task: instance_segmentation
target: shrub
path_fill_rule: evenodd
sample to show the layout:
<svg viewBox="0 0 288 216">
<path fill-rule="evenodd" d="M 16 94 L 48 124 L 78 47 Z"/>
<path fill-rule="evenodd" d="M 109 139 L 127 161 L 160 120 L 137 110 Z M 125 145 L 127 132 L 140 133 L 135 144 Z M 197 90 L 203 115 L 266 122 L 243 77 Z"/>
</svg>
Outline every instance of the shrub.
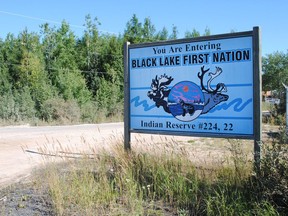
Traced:
<svg viewBox="0 0 288 216">
<path fill-rule="evenodd" d="M 98 110 L 98 103 L 94 101 L 89 101 L 82 105 L 81 106 L 81 121 L 84 122 L 91 123 L 95 123 L 99 121 L 99 116 L 100 114 Z"/>
<path fill-rule="evenodd" d="M 15 95 L 15 102 L 16 104 L 15 109 L 16 121 L 21 121 L 25 120 L 32 119 L 35 117 L 36 112 L 35 107 L 35 103 L 32 98 L 28 87 L 24 87 L 22 92 L 16 92 Z"/>
<path fill-rule="evenodd" d="M 18 91 L 14 92 L 10 91 L 0 96 L 0 118 L 6 121 L 18 122 L 34 118 L 36 113 L 35 107 L 35 103 L 32 98 L 30 94 L 30 91 L 28 87 L 24 87 L 22 92 Z"/>
<path fill-rule="evenodd" d="M 287 161 L 288 155 L 288 145 L 281 143 L 275 143 L 275 141 L 272 145 L 268 145 L 264 146 L 263 153 L 263 158 L 261 162 L 261 169 L 257 176 L 261 194 L 261 198 L 266 200 L 274 204 L 279 211 L 285 213 L 287 216 L 288 212 L 288 159 Z"/>
<path fill-rule="evenodd" d="M 75 100 L 71 100 L 65 101 L 64 99 L 60 98 L 54 98 L 52 99 L 48 99 L 48 100 L 44 102 L 42 109 L 42 119 L 49 122 L 56 121 L 62 124 L 71 123 L 76 123 L 80 121 L 81 113 L 80 108 L 78 104 Z"/>
<path fill-rule="evenodd" d="M 0 95 L 0 118 L 4 120 L 10 120 L 15 119 L 14 115 L 15 101 L 14 96 L 11 91 L 10 91 L 3 95 Z"/>
</svg>

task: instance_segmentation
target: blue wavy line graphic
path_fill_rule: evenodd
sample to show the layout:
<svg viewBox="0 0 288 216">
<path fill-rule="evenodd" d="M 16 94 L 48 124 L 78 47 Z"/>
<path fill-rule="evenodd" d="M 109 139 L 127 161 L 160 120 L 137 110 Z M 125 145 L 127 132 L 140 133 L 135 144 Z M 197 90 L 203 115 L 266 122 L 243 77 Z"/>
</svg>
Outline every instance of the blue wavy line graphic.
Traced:
<svg viewBox="0 0 288 216">
<path fill-rule="evenodd" d="M 148 100 L 144 100 L 140 101 L 140 96 L 138 96 L 134 97 L 133 99 L 131 99 L 130 103 L 133 103 L 134 101 L 134 106 L 137 107 L 142 105 L 144 107 L 144 111 L 148 111 L 156 107 L 156 106 L 155 104 L 151 106 L 150 107 L 147 101 Z"/>
<path fill-rule="evenodd" d="M 226 110 L 233 106 L 234 106 L 233 109 L 235 112 L 241 112 L 245 107 L 251 103 L 252 103 L 252 98 L 248 99 L 244 104 L 242 98 L 237 98 L 235 99 L 229 103 L 224 103 L 216 106 L 215 108 L 211 109 L 209 113 L 214 113 L 215 111 Z M 134 107 L 143 106 L 144 110 L 144 111 L 148 111 L 156 107 L 156 105 L 155 104 L 150 106 L 149 105 L 147 101 L 148 100 L 144 100 L 140 101 L 140 96 L 137 96 L 130 100 L 131 104 L 134 103 Z"/>
<path fill-rule="evenodd" d="M 248 99 L 247 101 L 243 103 L 243 102 L 242 98 L 237 98 L 235 99 L 229 103 L 228 104 L 226 103 L 221 104 L 217 106 L 211 110 L 210 109 L 210 113 L 212 113 L 216 111 L 225 110 L 229 109 L 230 107 L 234 105 L 233 111 L 234 110 L 236 112 L 241 112 L 248 104 L 252 103 L 252 98 Z"/>
</svg>

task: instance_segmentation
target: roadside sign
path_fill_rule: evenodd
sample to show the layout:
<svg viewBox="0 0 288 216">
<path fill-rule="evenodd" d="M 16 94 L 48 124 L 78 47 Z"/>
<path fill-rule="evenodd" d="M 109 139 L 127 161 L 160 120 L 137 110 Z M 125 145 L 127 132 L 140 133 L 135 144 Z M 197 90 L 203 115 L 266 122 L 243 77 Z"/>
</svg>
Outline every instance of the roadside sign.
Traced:
<svg viewBox="0 0 288 216">
<path fill-rule="evenodd" d="M 124 149 L 130 149 L 131 133 L 142 133 L 210 137 L 214 137 L 250 139 L 254 139 L 254 154 L 255 168 L 260 169 L 262 120 L 261 109 L 261 40 L 259 27 L 254 27 L 252 31 L 201 37 L 187 39 L 141 44 L 131 44 L 127 41 L 124 46 L 124 73 L 125 93 L 124 102 Z"/>
<path fill-rule="evenodd" d="M 259 49 L 259 43 L 255 43 L 255 27 L 253 31 L 219 35 L 154 43 L 127 45 L 127 82 L 128 86 L 126 94 L 130 98 L 126 100 L 129 111 L 129 131 L 140 133 L 154 133 L 180 135 L 214 137 L 241 138 L 254 139 L 256 128 L 255 122 L 259 120 L 258 114 L 260 107 L 260 78 L 259 65 L 255 67 L 259 59 L 255 47 Z"/>
</svg>

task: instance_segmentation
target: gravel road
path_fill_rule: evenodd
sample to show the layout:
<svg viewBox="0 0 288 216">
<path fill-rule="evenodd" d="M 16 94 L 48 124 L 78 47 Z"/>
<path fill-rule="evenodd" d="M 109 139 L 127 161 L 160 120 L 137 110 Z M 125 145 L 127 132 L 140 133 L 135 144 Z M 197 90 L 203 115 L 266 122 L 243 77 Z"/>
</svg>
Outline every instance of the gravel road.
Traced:
<svg viewBox="0 0 288 216">
<path fill-rule="evenodd" d="M 44 152 L 53 155 L 61 156 L 64 152 L 81 153 L 93 150 L 108 148 L 116 142 L 123 143 L 123 122 L 119 123 L 90 124 L 66 126 L 43 126 L 39 127 L 23 126 L 18 126 L 0 127 L 0 189 L 10 184 L 17 182 L 30 175 L 32 169 L 43 162 L 43 155 L 38 153 Z M 225 149 L 221 143 L 227 143 L 227 141 L 219 139 L 216 142 L 212 139 L 203 139 L 188 137 L 178 137 L 178 146 L 184 145 L 189 146 L 189 152 L 196 156 L 195 159 L 201 162 L 213 159 L 213 154 L 217 160 L 223 153 Z M 151 140 L 154 144 L 158 142 L 161 150 L 163 147 L 163 140 L 170 136 L 153 136 L 141 134 L 143 135 L 133 136 L 131 141 L 134 143 L 140 142 L 140 146 L 146 146 Z M 263 131 L 264 129 L 263 138 L 267 140 L 267 132 L 277 129 L 264 124 Z M 253 143 L 245 141 L 250 149 L 253 149 Z M 76 154 L 69 154 L 75 156 Z"/>
<path fill-rule="evenodd" d="M 105 148 L 109 146 L 109 140 L 123 139 L 123 123 L 107 123 L 103 124 L 91 124 L 67 126 L 44 126 L 38 127 L 22 126 L 0 127 L 0 188 L 19 181 L 24 178 L 30 175 L 32 169 L 39 164 L 43 162 L 43 155 L 39 154 L 43 150 L 52 154 L 58 154 L 68 149 L 72 152 L 84 152 L 85 150 L 98 147 Z"/>
</svg>

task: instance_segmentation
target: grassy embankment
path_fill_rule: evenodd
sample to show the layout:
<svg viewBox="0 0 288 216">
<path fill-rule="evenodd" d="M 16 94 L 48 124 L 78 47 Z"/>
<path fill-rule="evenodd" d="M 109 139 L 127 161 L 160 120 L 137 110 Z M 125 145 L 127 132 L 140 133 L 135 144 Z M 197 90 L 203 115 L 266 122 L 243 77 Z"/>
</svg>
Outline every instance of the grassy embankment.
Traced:
<svg viewBox="0 0 288 216">
<path fill-rule="evenodd" d="M 98 151 L 94 149 L 93 154 L 87 154 L 79 159 L 64 159 L 62 163 L 48 163 L 44 170 L 35 180 L 36 186 L 41 187 L 51 195 L 55 212 L 59 215 L 287 215 L 288 211 L 287 201 L 288 197 L 288 168 L 287 155 L 288 149 L 287 144 L 280 144 L 276 142 L 268 142 L 263 144 L 263 158 L 260 172 L 256 173 L 253 170 L 253 143 L 236 140 L 210 139 L 208 144 L 205 138 L 203 144 L 191 139 L 187 142 L 180 142 L 166 139 L 161 141 L 155 141 L 151 145 L 146 141 L 142 141 L 129 152 L 125 152 L 122 145 L 116 144 L 113 149 Z M 208 148 L 201 153 L 198 148 Z M 199 163 L 202 157 L 207 158 Z"/>
</svg>

